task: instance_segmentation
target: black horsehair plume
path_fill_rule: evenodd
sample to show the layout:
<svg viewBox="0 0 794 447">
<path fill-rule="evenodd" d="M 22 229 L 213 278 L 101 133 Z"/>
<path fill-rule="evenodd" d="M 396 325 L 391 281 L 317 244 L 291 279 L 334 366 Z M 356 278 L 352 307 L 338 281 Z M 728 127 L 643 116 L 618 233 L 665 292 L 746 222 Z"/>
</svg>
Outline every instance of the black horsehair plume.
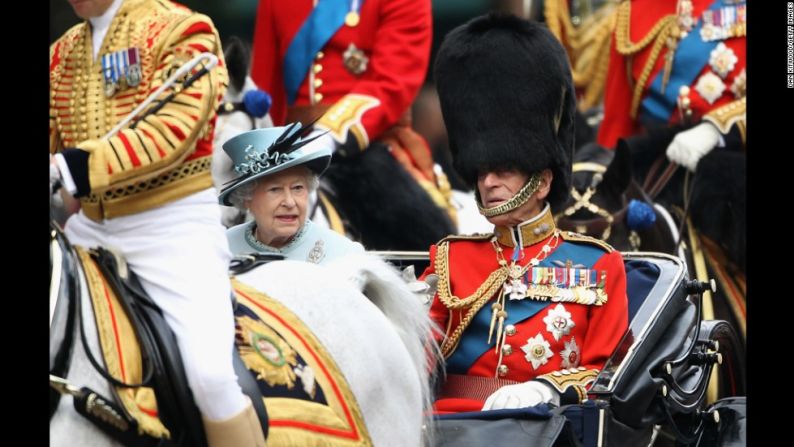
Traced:
<svg viewBox="0 0 794 447">
<path fill-rule="evenodd" d="M 285 130 L 271 145 L 266 151 L 271 154 L 274 149 L 282 154 L 288 154 L 302 147 L 320 137 L 324 135 L 325 133 L 316 136 L 302 141 L 300 143 L 294 144 L 299 138 L 302 138 L 309 134 L 314 125 L 319 119 L 319 117 L 300 129 L 301 123 L 299 122 L 295 122 L 289 125 Z"/>
</svg>

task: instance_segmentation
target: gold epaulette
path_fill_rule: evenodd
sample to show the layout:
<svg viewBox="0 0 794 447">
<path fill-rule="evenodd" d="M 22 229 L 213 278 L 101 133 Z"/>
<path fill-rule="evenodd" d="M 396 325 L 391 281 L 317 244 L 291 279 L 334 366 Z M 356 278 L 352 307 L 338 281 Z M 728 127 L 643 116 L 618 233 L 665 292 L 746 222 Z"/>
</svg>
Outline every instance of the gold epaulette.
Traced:
<svg viewBox="0 0 794 447">
<path fill-rule="evenodd" d="M 481 241 L 488 240 L 493 237 L 493 233 L 474 233 L 476 234 L 462 235 L 449 235 L 440 240 L 436 245 L 441 244 L 445 242 L 451 242 L 461 240 L 468 240 Z"/>
<path fill-rule="evenodd" d="M 593 237 L 569 231 L 561 231 L 560 235 L 564 241 L 577 242 L 581 242 L 587 244 L 596 246 L 604 250 L 608 253 L 615 251 L 613 247 L 604 241 Z"/>
<path fill-rule="evenodd" d="M 703 116 L 703 121 L 707 121 L 715 125 L 722 134 L 727 134 L 732 126 L 736 123 L 742 133 L 742 138 L 744 141 L 744 128 L 746 121 L 746 97 L 741 98 L 712 110 Z"/>
<path fill-rule="evenodd" d="M 595 380 L 599 372 L 597 369 L 587 369 L 583 367 L 578 368 L 564 369 L 560 370 L 538 376 L 537 379 L 543 381 L 553 387 L 558 393 L 563 394 L 573 386 L 579 398 L 579 403 L 587 399 L 586 386 Z"/>
</svg>

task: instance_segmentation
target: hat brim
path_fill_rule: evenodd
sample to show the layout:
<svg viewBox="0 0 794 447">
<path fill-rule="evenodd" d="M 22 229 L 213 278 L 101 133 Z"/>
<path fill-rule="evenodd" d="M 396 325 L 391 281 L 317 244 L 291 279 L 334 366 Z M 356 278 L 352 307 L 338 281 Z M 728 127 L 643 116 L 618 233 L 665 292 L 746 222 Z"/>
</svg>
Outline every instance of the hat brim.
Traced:
<svg viewBox="0 0 794 447">
<path fill-rule="evenodd" d="M 328 150 L 318 150 L 310 153 L 305 153 L 293 159 L 252 175 L 243 177 L 234 183 L 222 189 L 218 197 L 219 203 L 226 206 L 235 206 L 229 200 L 230 194 L 239 187 L 264 177 L 270 175 L 298 166 L 305 166 L 318 176 L 320 176 L 329 167 L 332 155 Z"/>
</svg>

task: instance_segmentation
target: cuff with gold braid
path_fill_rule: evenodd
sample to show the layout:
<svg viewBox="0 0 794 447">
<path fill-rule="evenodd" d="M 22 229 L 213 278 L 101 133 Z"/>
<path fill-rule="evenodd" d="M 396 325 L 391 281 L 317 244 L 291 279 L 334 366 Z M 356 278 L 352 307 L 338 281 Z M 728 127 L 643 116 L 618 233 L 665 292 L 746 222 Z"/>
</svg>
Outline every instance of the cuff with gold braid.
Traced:
<svg viewBox="0 0 794 447">
<path fill-rule="evenodd" d="M 587 369 L 583 367 L 578 367 L 556 371 L 538 376 L 535 380 L 541 381 L 549 385 L 560 394 L 560 405 L 576 404 L 584 402 L 587 398 L 587 394 L 586 387 L 594 381 L 599 372 L 597 369 Z"/>
</svg>

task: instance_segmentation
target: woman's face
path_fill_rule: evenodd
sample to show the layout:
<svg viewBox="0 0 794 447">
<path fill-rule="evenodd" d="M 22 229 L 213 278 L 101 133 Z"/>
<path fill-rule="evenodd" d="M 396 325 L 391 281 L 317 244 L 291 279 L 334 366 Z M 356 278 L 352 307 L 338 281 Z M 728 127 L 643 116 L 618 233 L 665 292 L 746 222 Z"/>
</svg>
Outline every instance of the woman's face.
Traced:
<svg viewBox="0 0 794 447">
<path fill-rule="evenodd" d="M 277 248 L 282 247 L 294 236 L 303 225 L 306 219 L 309 194 L 309 181 L 311 174 L 309 170 L 301 165 L 272 175 L 260 180 L 253 192 L 251 200 L 247 201 L 246 205 L 255 218 L 257 226 L 256 237 L 263 243 Z"/>
</svg>

